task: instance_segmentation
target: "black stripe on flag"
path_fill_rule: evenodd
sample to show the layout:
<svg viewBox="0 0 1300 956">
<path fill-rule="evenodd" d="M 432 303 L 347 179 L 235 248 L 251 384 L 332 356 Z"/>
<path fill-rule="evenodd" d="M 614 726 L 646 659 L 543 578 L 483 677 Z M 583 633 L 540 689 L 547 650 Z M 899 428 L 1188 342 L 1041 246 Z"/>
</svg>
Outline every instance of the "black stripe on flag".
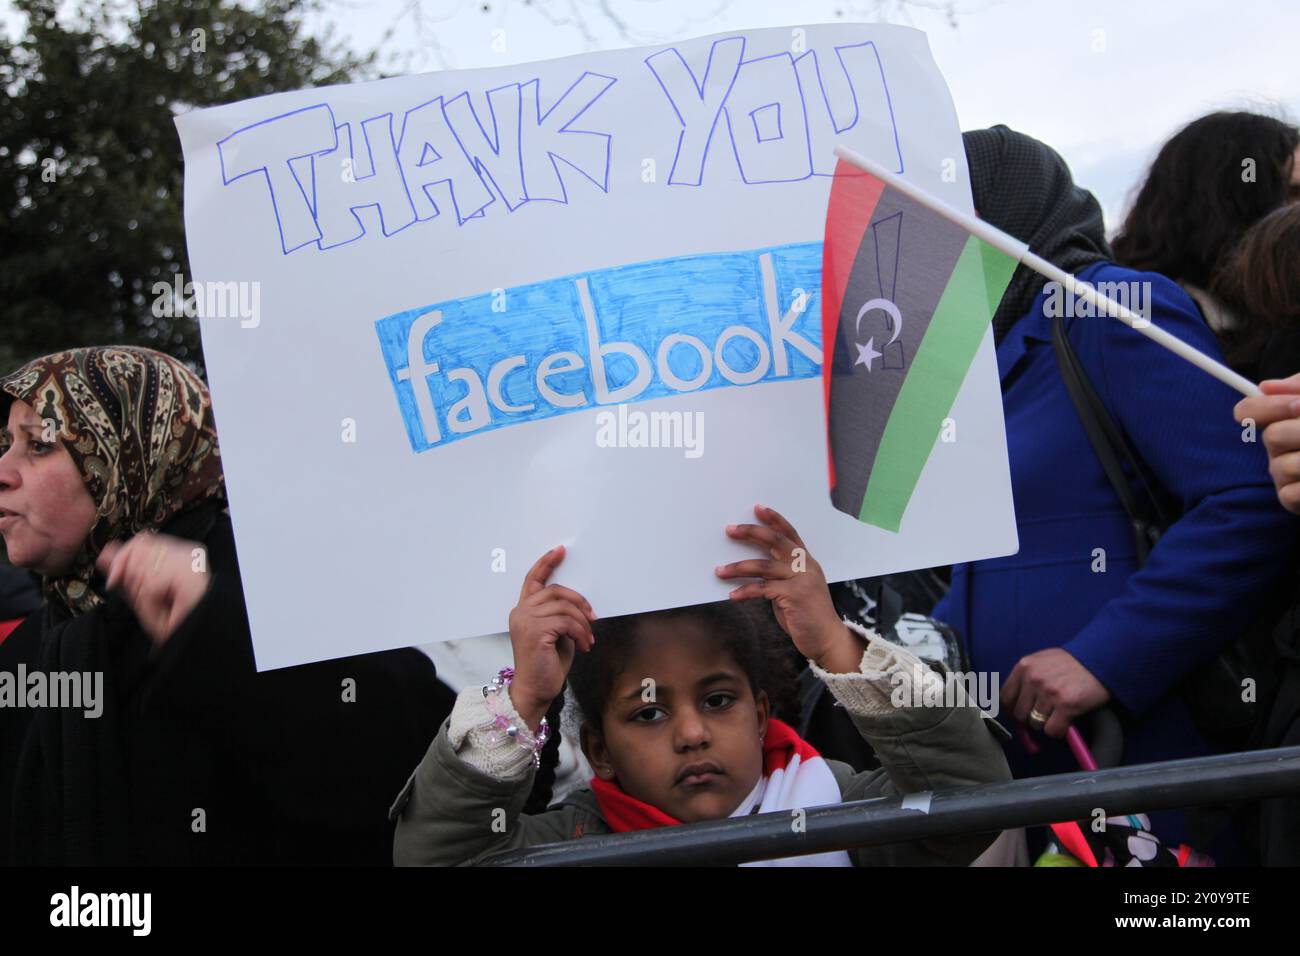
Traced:
<svg viewBox="0 0 1300 956">
<path fill-rule="evenodd" d="M 969 235 L 965 231 L 894 189 L 885 189 L 860 244 L 847 282 L 833 351 L 828 416 L 835 480 L 831 498 L 837 509 L 858 516 L 882 435 L 909 368 Z M 895 323 L 890 307 L 896 309 L 901 322 Z"/>
</svg>

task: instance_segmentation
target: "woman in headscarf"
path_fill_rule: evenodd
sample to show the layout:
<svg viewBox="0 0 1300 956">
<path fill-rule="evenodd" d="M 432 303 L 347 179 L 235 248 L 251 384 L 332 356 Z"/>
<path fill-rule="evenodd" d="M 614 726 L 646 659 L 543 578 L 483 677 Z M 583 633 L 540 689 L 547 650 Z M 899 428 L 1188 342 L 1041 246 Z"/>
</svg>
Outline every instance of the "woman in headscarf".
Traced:
<svg viewBox="0 0 1300 956">
<path fill-rule="evenodd" d="M 408 649 L 258 674 L 253 656 L 209 395 L 201 380 L 173 358 L 143 348 L 77 348 L 38 359 L 0 380 L 0 525 L 10 562 L 42 575 L 45 604 L 0 646 L 0 669 L 55 686 L 55 675 L 81 674 L 79 700 L 46 700 L 38 707 L 0 709 L 0 752 L 17 755 L 0 768 L 0 862 L 54 865 L 229 863 L 391 863 L 391 833 L 385 809 L 450 706 L 427 658 Z M 310 557 L 284 573 L 310 573 Z"/>
<path fill-rule="evenodd" d="M 1021 265 L 993 318 L 1019 542 L 1017 555 L 955 566 L 950 592 L 933 613 L 966 636 L 974 669 L 1000 674 L 1003 714 L 1036 729 L 1043 749 L 1034 757 L 1014 741 L 1008 758 L 1017 777 L 1079 769 L 1061 741 L 1071 723 L 1107 704 L 1120 715 L 1124 728 L 1123 764 L 1205 755 L 1213 750 L 1181 699 L 1180 686 L 1197 666 L 1212 660 L 1247 627 L 1275 586 L 1296 541 L 1296 526 L 1274 503 L 1263 450 L 1230 422 L 1236 393 L 1113 318 L 1092 315 Z M 1211 356 L 1221 352 L 1186 292 L 1164 276 L 1121 268 L 1111 262 L 1100 208 L 1092 195 L 1076 186 L 1062 157 L 1036 140 L 1001 126 L 964 135 L 978 216 L 1026 242 L 1031 250 L 1094 286 L 1107 283 L 1154 323 Z M 1080 364 L 1107 411 L 1180 514 L 1140 564 L 1131 522 L 1089 441 L 1065 385 L 1052 344 L 1053 314 L 1059 311 Z M 1182 813 L 1155 813 L 1152 828 L 1166 843 L 1206 843 L 1203 833 L 1189 841 Z M 1136 497 L 1144 493 L 1135 475 L 1127 475 Z"/>
</svg>

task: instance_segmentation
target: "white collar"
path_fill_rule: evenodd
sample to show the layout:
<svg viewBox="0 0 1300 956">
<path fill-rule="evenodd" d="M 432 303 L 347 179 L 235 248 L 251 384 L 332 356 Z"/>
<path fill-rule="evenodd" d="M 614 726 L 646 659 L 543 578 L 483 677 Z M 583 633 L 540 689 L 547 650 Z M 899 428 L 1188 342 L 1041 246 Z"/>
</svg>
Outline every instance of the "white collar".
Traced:
<svg viewBox="0 0 1300 956">
<path fill-rule="evenodd" d="M 755 786 L 748 795 L 730 815 L 730 817 L 742 817 L 756 812 L 761 803 L 766 788 L 767 780 L 766 776 L 761 776 Z"/>
</svg>

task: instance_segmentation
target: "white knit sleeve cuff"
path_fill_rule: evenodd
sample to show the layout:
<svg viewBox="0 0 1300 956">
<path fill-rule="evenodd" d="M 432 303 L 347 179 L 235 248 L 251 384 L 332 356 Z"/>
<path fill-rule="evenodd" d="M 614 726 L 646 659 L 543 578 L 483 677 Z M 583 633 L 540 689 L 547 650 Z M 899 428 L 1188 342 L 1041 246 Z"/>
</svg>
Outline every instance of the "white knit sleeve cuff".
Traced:
<svg viewBox="0 0 1300 956">
<path fill-rule="evenodd" d="M 923 698 L 920 692 L 914 696 L 913 688 L 920 680 L 922 689 L 932 681 L 942 687 L 942 679 L 921 659 L 906 649 L 885 640 L 874 631 L 846 618 L 844 624 L 868 642 L 857 673 L 838 674 L 827 672 L 810 660 L 809 664 L 814 675 L 824 682 L 836 700 L 852 714 L 875 716 L 892 713 L 898 709 L 897 700 L 908 702 Z"/>
<path fill-rule="evenodd" d="M 475 768 L 499 780 L 517 779 L 526 774 L 532 763 L 532 753 L 495 726 L 493 713 L 489 709 L 480 685 L 471 685 L 459 693 L 451 713 L 448 730 L 450 743 L 461 759 Z M 514 707 L 507 692 L 496 694 L 494 705 L 502 715 L 520 727 L 527 726 Z"/>
</svg>

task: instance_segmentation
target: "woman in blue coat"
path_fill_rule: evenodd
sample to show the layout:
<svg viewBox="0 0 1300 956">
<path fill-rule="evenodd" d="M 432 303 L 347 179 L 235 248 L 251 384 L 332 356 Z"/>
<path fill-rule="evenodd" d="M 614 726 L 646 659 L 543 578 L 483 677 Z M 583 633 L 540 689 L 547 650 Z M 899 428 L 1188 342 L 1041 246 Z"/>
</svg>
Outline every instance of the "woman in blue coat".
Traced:
<svg viewBox="0 0 1300 956">
<path fill-rule="evenodd" d="M 1125 733 L 1122 763 L 1133 764 L 1205 755 L 1213 748 L 1196 729 L 1177 691 L 1182 680 L 1233 641 L 1274 593 L 1296 543 L 1297 524 L 1276 506 L 1264 449 L 1231 420 L 1236 393 L 1112 317 L 1087 317 L 1021 266 L 994 319 L 1019 545 L 1018 554 L 954 567 L 950 593 L 933 612 L 966 636 L 974 668 L 1000 674 L 1004 720 L 1012 717 L 1040 731 L 1041 752 L 1032 757 L 1016 741 L 1007 756 L 1017 777 L 1078 769 L 1061 740 L 1071 722 L 1108 703 L 1121 717 Z M 1046 145 L 1002 127 L 965 134 L 976 209 L 981 217 L 1029 243 L 1031 249 L 1090 283 L 1123 283 L 1152 322 L 1215 358 L 1221 355 L 1214 336 L 1183 289 L 1161 275 L 1128 270 L 1110 263 L 1097 200 L 1074 184 L 1064 161 Z M 1089 380 L 1141 459 L 1182 512 L 1139 567 L 1128 516 L 1102 469 L 1068 395 L 1052 348 L 1052 310 L 1064 310 L 1066 330 Z M 1182 812 L 1153 813 L 1152 828 L 1166 843 L 1188 842 Z"/>
</svg>

